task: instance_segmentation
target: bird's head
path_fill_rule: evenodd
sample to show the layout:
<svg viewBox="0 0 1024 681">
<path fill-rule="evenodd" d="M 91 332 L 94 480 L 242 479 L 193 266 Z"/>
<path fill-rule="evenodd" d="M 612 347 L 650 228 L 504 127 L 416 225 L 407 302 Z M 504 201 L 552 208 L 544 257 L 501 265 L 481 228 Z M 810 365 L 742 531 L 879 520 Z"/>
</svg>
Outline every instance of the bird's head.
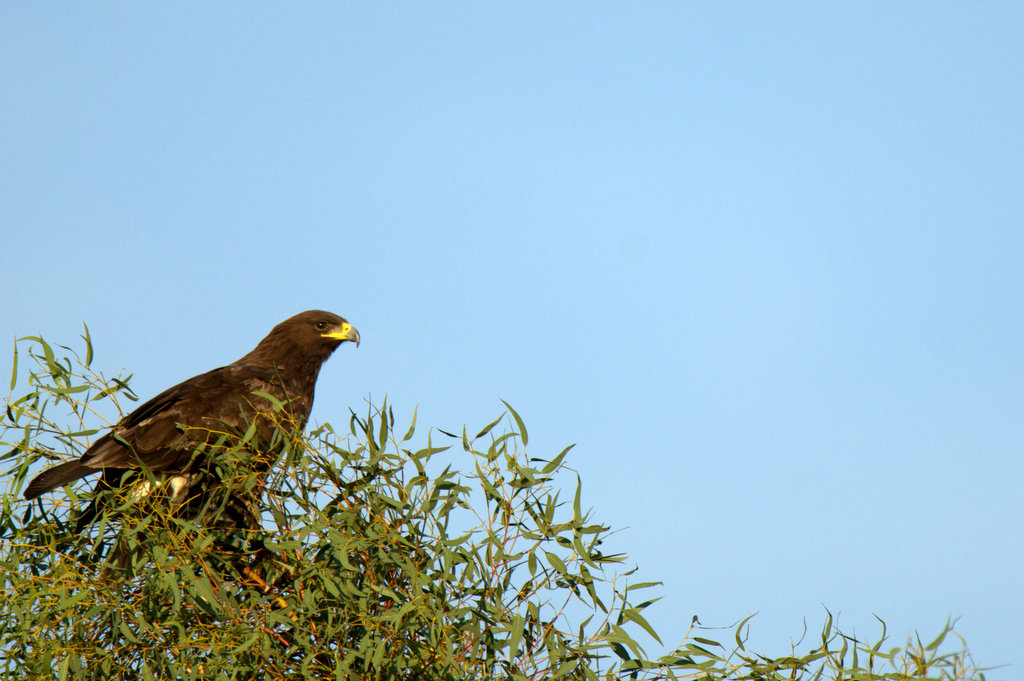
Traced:
<svg viewBox="0 0 1024 681">
<path fill-rule="evenodd" d="M 359 332 L 342 317 L 329 312 L 317 310 L 311 310 L 297 315 L 283 322 L 279 327 L 286 327 L 290 334 L 303 345 L 311 347 L 319 346 L 324 347 L 329 347 L 332 351 L 342 343 L 347 341 L 355 343 L 358 348 L 360 340 Z"/>
<path fill-rule="evenodd" d="M 339 346 L 346 341 L 353 342 L 358 346 L 361 339 L 357 330 L 343 318 L 330 312 L 318 310 L 310 310 L 291 317 L 277 325 L 249 356 L 255 359 L 270 359 L 275 364 L 289 363 L 292 361 L 305 359 L 322 362 Z"/>
</svg>

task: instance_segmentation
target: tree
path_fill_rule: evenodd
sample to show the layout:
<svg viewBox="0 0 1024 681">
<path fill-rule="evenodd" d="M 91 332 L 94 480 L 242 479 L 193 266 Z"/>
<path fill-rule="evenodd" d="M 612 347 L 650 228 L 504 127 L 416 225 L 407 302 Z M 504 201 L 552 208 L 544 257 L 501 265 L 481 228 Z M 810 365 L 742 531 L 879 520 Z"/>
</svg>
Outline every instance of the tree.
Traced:
<svg viewBox="0 0 1024 681">
<path fill-rule="evenodd" d="M 545 460 L 526 456 L 527 428 L 512 406 L 473 436 L 431 431 L 417 448 L 415 412 L 408 427 L 399 429 L 387 403 L 350 416 L 344 432 L 325 424 L 293 441 L 266 484 L 262 499 L 264 531 L 253 537 L 227 536 L 203 516 L 182 515 L 162 499 L 113 498 L 107 513 L 81 537 L 73 532 L 75 513 L 88 497 L 87 486 L 70 487 L 31 504 L 20 497 L 30 470 L 81 453 L 107 413 L 106 426 L 117 420 L 124 400 L 134 400 L 127 375 L 109 378 L 92 368 L 92 343 L 86 328 L 84 355 L 31 336 L 17 342 L 1 443 L 6 487 L 0 519 L 0 667 L 6 677 L 126 679 L 531 679 L 684 678 L 718 679 L 915 678 L 971 679 L 981 677 L 948 621 L 934 641 L 882 649 L 886 638 L 866 644 L 843 635 L 829 617 L 812 649 L 803 655 L 762 656 L 745 649 L 746 619 L 728 645 L 706 638 L 696 621 L 680 620 L 682 643 L 671 653 L 651 660 L 637 639 L 646 636 L 662 641 L 643 616 L 657 583 L 640 581 L 624 556 L 608 549 L 610 530 L 585 509 L 579 478 L 570 500 L 560 492 L 570 447 Z M 220 476 L 234 488 L 252 483 L 242 457 L 226 452 Z M 131 570 L 111 580 L 102 574 L 115 544 L 130 555 Z M 20 357 L 28 364 L 27 391 L 17 396 Z M 259 540 L 273 557 L 254 561 L 250 540 Z M 451 460 L 472 462 L 460 470 Z"/>
</svg>

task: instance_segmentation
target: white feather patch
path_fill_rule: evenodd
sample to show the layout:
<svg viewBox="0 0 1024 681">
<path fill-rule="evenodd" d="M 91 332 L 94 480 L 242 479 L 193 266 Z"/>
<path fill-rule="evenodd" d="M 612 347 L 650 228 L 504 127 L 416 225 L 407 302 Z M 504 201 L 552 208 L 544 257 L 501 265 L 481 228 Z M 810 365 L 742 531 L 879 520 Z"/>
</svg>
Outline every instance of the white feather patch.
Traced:
<svg viewBox="0 0 1024 681">
<path fill-rule="evenodd" d="M 136 486 L 131 495 L 131 502 L 137 502 L 147 497 L 165 486 L 169 488 L 169 495 L 172 502 L 177 503 L 183 501 L 190 487 L 197 477 L 197 474 L 181 474 L 175 475 L 157 474 L 155 485 L 148 479 Z"/>
</svg>

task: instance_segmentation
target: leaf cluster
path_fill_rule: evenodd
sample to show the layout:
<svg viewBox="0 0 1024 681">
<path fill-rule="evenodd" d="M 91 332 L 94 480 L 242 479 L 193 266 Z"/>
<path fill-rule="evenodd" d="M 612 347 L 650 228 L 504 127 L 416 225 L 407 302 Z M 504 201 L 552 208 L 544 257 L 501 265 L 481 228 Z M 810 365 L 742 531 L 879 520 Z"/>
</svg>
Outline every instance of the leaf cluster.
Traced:
<svg viewBox="0 0 1024 681">
<path fill-rule="evenodd" d="M 154 497 L 144 504 L 124 495 L 83 535 L 74 532 L 75 516 L 90 495 L 85 486 L 69 486 L 33 504 L 19 498 L 27 477 L 43 466 L 82 453 L 99 429 L 88 425 L 117 420 L 122 399 L 133 399 L 127 377 L 107 378 L 91 368 L 92 346 L 87 329 L 85 358 L 33 336 L 18 346 L 0 446 L 6 489 L 0 510 L 0 671 L 7 677 L 106 679 L 550 679 L 675 678 L 720 679 L 982 679 L 947 624 L 935 641 L 883 649 L 886 637 L 870 645 L 843 635 L 829 618 L 813 648 L 803 655 L 763 656 L 745 649 L 748 620 L 735 627 L 734 641 L 719 643 L 694 621 L 681 620 L 681 641 L 669 654 L 649 657 L 640 640 L 662 640 L 644 616 L 657 583 L 636 581 L 624 555 L 608 551 L 610 532 L 585 506 L 578 476 L 571 495 L 561 496 L 570 447 L 547 459 L 527 456 L 528 429 L 512 406 L 474 435 L 432 431 L 417 445 L 415 413 L 409 426 L 399 428 L 387 403 L 350 415 L 341 431 L 327 423 L 298 438 L 293 431 L 285 458 L 260 485 L 262 529 L 239 536 Z M 16 397 L 19 350 L 29 360 L 28 391 Z M 103 576 L 115 553 L 127 558 L 127 570 L 113 578 Z M 117 412 L 104 420 L 103 405 Z"/>
</svg>

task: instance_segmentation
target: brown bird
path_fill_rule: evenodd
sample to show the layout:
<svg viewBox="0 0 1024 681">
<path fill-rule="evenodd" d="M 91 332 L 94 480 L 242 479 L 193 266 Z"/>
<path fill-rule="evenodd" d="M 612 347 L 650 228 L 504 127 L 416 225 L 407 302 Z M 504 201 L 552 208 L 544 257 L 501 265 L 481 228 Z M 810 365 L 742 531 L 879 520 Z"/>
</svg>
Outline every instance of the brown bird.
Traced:
<svg viewBox="0 0 1024 681">
<path fill-rule="evenodd" d="M 153 486 L 149 475 L 140 480 L 139 466 L 146 466 L 159 486 L 167 485 L 174 500 L 201 499 L 204 485 L 217 484 L 208 473 L 218 454 L 240 445 L 251 455 L 254 470 L 265 473 L 285 445 L 280 429 L 300 431 L 305 425 L 312 407 L 316 380 L 323 362 L 346 340 L 359 344 L 359 332 L 344 319 L 329 312 L 314 310 L 298 314 L 277 325 L 252 351 L 234 363 L 191 378 L 163 392 L 131 412 L 95 443 L 77 460 L 58 465 L 34 477 L 24 491 L 27 500 L 96 472 L 103 472 L 92 501 L 76 523 L 80 531 L 98 516 L 101 490 L 132 484 L 134 499 L 150 494 Z M 239 524 L 248 524 L 247 519 L 235 518 Z"/>
</svg>

